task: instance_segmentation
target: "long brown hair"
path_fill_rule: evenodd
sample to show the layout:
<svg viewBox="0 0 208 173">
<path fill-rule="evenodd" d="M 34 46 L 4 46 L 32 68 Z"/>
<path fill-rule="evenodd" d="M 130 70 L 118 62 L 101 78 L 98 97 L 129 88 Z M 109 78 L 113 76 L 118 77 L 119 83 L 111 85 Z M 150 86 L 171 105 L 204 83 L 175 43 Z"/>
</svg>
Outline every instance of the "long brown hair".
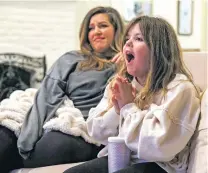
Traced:
<svg viewBox="0 0 208 173">
<path fill-rule="evenodd" d="M 82 54 L 88 58 L 80 63 L 79 66 L 82 70 L 87 69 L 91 69 L 93 68 L 98 70 L 102 70 L 105 66 L 105 64 L 107 64 L 111 62 L 101 57 L 110 56 L 111 59 L 116 53 L 117 53 L 121 51 L 122 36 L 124 32 L 124 27 L 123 22 L 120 15 L 117 10 L 111 7 L 104 7 L 100 6 L 92 9 L 88 12 L 83 20 L 81 25 L 79 34 L 80 44 L 80 49 Z M 102 54 L 97 53 L 93 51 L 93 49 L 90 44 L 88 38 L 89 29 L 89 25 L 91 17 L 95 15 L 100 13 L 107 14 L 109 18 L 110 23 L 113 25 L 115 32 L 114 38 L 109 50 L 106 53 Z"/>
<path fill-rule="evenodd" d="M 144 88 L 138 93 L 135 99 L 135 102 L 139 108 L 143 109 L 148 106 L 152 101 L 153 97 L 157 92 L 161 91 L 165 94 L 167 91 L 167 87 L 169 83 L 173 80 L 177 73 L 183 74 L 187 76 L 188 80 L 194 84 L 192 79 L 192 75 L 185 66 L 182 57 L 182 53 L 180 45 L 174 30 L 172 26 L 165 20 L 161 18 L 155 17 L 144 16 L 140 16 L 132 20 L 128 25 L 125 31 L 122 44 L 123 48 L 125 44 L 125 39 L 130 29 L 138 23 L 145 42 L 149 48 L 150 52 L 150 67 L 145 84 Z M 124 75 L 127 71 L 125 63 L 121 69 L 120 68 L 119 74 Z"/>
</svg>

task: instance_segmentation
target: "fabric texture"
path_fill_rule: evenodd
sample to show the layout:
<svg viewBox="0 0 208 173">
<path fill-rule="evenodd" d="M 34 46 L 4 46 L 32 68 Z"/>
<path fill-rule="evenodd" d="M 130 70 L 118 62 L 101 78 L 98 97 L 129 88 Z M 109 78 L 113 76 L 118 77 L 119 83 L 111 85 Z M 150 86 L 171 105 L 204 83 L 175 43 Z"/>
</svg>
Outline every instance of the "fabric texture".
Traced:
<svg viewBox="0 0 208 173">
<path fill-rule="evenodd" d="M 17 138 L 12 131 L 7 128 L 0 125 L 0 172 L 3 173 L 7 173 L 12 170 L 14 169 L 21 168 L 23 165 L 22 159 L 18 152 L 17 145 Z"/>
<path fill-rule="evenodd" d="M 33 102 L 36 92 L 37 94 L 37 90 L 38 89 L 30 88 L 24 91 L 18 90 L 13 92 L 10 96 L 10 98 L 3 100 L 0 104 L 0 125 L 7 127 L 9 129 L 14 132 L 17 137 L 19 136 L 20 130 L 25 117 L 28 111 L 33 104 Z M 55 117 L 48 121 L 43 127 L 44 128 L 46 132 L 53 130 L 59 131 L 70 135 L 83 137 L 86 142 L 95 144 L 99 146 L 99 143 L 95 141 L 92 137 L 89 136 L 87 131 L 86 124 L 85 120 L 82 114 L 79 110 L 80 109 L 75 108 L 72 101 L 67 98 L 63 103 L 57 110 L 55 113 Z"/>
<path fill-rule="evenodd" d="M 189 163 L 187 173 L 208 173 L 208 129 L 208 90 L 207 88 L 203 95 L 201 102 L 201 113 L 199 121 L 195 132 L 193 136 L 191 141 L 190 152 Z"/>
<path fill-rule="evenodd" d="M 9 129 L 14 132 L 17 137 L 19 136 L 22 124 L 28 111 L 29 110 L 33 103 L 34 97 L 38 89 L 30 88 L 23 91 L 21 90 L 17 90 L 12 93 L 9 98 L 5 99 L 0 102 L 0 125 L 7 127 Z"/>
<path fill-rule="evenodd" d="M 164 97 L 161 93 L 154 96 L 153 102 L 147 109 L 141 110 L 133 103 L 125 105 L 120 111 L 120 116 L 118 116 L 112 108 L 103 115 L 101 114 L 108 106 L 108 88 L 106 88 L 105 96 L 96 108 L 91 109 L 87 122 L 87 126 L 90 136 L 91 136 L 106 146 L 108 137 L 113 136 L 118 136 L 124 138 L 127 146 L 132 152 L 132 163 L 147 162 L 155 162 L 170 173 L 185 173 L 187 168 L 188 161 L 190 140 L 195 130 L 199 116 L 200 110 L 200 102 L 199 97 L 192 83 L 188 82 L 186 76 L 181 74 L 177 74 L 174 80 L 168 84 L 168 88 L 169 90 Z M 97 155 L 100 157 L 107 155 L 107 146 Z M 123 122 L 121 128 L 119 128 L 119 122 Z M 122 120 L 118 120 L 117 116 L 122 118 Z"/>
<path fill-rule="evenodd" d="M 92 69 L 91 70 L 81 71 L 78 66 L 79 62 L 86 58 L 76 51 L 72 51 L 65 54 L 59 58 L 48 72 L 43 81 L 40 88 L 37 93 L 32 107 L 29 111 L 22 126 L 20 134 L 18 140 L 18 148 L 20 153 L 22 157 L 26 159 L 35 146 L 36 142 L 40 139 L 43 134 L 43 125 L 50 120 L 54 118 L 56 110 L 62 105 L 64 101 L 68 98 L 74 103 L 75 108 L 79 109 L 84 117 L 87 117 L 89 109 L 97 105 L 103 96 L 104 90 L 107 84 L 108 79 L 114 74 L 115 70 L 115 65 L 111 65 L 100 71 Z"/>
<path fill-rule="evenodd" d="M 24 167 L 26 168 L 30 168 L 41 167 L 60 164 L 81 162 L 89 160 L 96 158 L 98 153 L 103 147 L 101 146 L 99 147 L 95 145 L 86 142 L 83 138 L 75 136 L 68 135 L 61 132 L 56 131 L 52 131 L 44 134 L 41 138 L 37 143 L 36 146 L 28 159 L 24 160 Z"/>
<path fill-rule="evenodd" d="M 86 142 L 98 145 L 99 146 L 100 144 L 91 137 L 88 134 L 85 120 L 80 110 L 74 107 L 72 100 L 66 99 L 60 107 L 61 108 L 58 108 L 55 114 L 55 118 L 53 118 L 44 124 L 43 128 L 44 128 L 46 132 L 54 130 L 57 131 L 63 132 L 63 133 L 75 136 L 81 136 Z"/>
<path fill-rule="evenodd" d="M 73 167 L 65 171 L 64 173 L 99 173 L 108 173 L 108 158 L 106 157 L 102 157 L 84 163 L 80 165 Z M 117 173 L 155 173 L 166 173 L 166 171 L 159 167 L 157 164 L 153 163 L 138 163 L 140 164 L 135 164 L 131 166 L 125 168 L 121 170 L 114 172 Z"/>
</svg>

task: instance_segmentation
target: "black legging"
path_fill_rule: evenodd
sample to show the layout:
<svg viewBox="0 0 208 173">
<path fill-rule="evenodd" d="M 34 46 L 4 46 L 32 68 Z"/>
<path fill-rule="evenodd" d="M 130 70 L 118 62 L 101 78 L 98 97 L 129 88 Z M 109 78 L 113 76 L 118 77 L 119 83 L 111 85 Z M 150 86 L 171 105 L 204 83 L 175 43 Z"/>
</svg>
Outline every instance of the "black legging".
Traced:
<svg viewBox="0 0 208 173">
<path fill-rule="evenodd" d="M 31 154 L 30 158 L 26 160 L 24 160 L 24 166 L 25 168 L 29 168 L 47 166 L 60 164 L 71 163 L 81 162 L 89 160 L 96 158 L 98 153 L 103 147 L 99 147 L 95 145 L 88 143 L 82 138 L 69 135 L 56 131 L 52 131 L 43 135 L 43 137 L 37 142 L 33 152 Z"/>
<path fill-rule="evenodd" d="M 98 158 L 84 163 L 80 165 L 73 167 L 63 172 L 66 173 L 108 173 L 108 158 L 106 157 L 101 157 L 103 158 Z M 166 173 L 166 171 L 164 170 L 159 166 L 155 163 L 153 162 L 151 163 L 141 163 L 135 164 L 126 168 L 115 172 L 116 173 Z"/>
<path fill-rule="evenodd" d="M 17 138 L 13 132 L 7 128 L 0 125 L 0 172 L 3 173 L 7 173 L 12 170 L 15 169 L 20 168 L 23 166 L 22 161 L 22 159 L 18 152 L 17 145 Z"/>
</svg>

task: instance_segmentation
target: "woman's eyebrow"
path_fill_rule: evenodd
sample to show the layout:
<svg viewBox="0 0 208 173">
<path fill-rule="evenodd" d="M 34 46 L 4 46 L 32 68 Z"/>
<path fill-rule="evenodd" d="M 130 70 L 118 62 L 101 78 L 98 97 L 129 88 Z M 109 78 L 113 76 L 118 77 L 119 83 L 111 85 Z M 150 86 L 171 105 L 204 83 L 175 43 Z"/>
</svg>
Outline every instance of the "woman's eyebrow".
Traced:
<svg viewBox="0 0 208 173">
<path fill-rule="evenodd" d="M 105 21 L 102 21 L 98 22 L 98 24 L 106 24 L 110 23 Z"/>
<path fill-rule="evenodd" d="M 109 23 L 105 21 L 102 21 L 98 22 L 98 24 L 109 24 Z M 94 26 L 95 24 L 94 23 L 90 23 L 89 26 Z"/>
</svg>

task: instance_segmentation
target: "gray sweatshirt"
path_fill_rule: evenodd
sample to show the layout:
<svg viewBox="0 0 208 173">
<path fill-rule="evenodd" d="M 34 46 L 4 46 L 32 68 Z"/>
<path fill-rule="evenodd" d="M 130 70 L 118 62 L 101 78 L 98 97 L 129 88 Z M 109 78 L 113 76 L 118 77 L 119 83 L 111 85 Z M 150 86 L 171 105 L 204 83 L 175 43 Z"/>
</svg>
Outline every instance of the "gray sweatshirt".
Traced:
<svg viewBox="0 0 208 173">
<path fill-rule="evenodd" d="M 67 97 L 73 101 L 75 107 L 79 109 L 86 118 L 91 107 L 95 107 L 99 102 L 102 98 L 108 79 L 114 74 L 115 70 L 115 66 L 111 65 L 100 71 L 96 70 L 90 70 L 84 71 L 78 70 L 78 63 L 82 60 L 84 60 L 84 57 L 76 51 L 72 51 L 65 54 L 59 58 L 48 72 L 43 81 L 34 101 L 34 104 L 28 113 L 22 126 L 20 135 L 17 142 L 18 148 L 20 153 L 23 158 L 28 158 L 36 143 L 41 137 L 43 133 L 43 125 L 52 118 L 54 117 L 56 111 L 60 106 L 66 97 Z"/>
</svg>

